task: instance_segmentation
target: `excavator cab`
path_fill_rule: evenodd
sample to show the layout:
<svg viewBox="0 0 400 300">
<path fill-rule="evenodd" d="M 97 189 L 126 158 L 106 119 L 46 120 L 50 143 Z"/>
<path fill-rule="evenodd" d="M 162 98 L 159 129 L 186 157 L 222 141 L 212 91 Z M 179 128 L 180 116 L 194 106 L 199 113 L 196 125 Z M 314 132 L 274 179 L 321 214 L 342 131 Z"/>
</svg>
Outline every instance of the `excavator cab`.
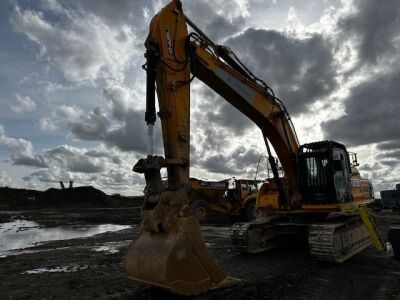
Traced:
<svg viewBox="0 0 400 300">
<path fill-rule="evenodd" d="M 350 182 L 351 169 L 349 161 L 349 155 L 344 145 L 333 141 L 324 141 L 307 144 L 301 146 L 298 156 L 298 162 L 300 186 L 304 199 L 304 204 L 328 204 L 347 203 L 352 200 L 352 196 Z"/>
</svg>

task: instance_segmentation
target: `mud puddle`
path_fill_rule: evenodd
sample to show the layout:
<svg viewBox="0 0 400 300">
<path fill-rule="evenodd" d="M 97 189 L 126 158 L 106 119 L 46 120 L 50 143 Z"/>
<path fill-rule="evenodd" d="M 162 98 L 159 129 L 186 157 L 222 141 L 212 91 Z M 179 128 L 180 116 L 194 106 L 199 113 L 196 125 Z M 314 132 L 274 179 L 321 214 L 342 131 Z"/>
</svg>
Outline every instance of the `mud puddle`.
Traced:
<svg viewBox="0 0 400 300">
<path fill-rule="evenodd" d="M 117 231 L 132 227 L 128 225 L 105 224 L 97 225 L 64 226 L 60 227 L 49 227 L 43 226 L 33 221 L 21 220 L 16 220 L 14 221 L 0 224 L 0 257 L 5 257 L 13 253 L 17 249 L 23 249 L 38 245 L 44 242 L 58 240 L 66 240 L 78 238 L 83 238 L 93 236 L 100 233 Z M 107 245 L 110 251 L 118 251 L 113 247 Z M 106 248 L 102 248 L 103 252 L 107 250 Z"/>
</svg>

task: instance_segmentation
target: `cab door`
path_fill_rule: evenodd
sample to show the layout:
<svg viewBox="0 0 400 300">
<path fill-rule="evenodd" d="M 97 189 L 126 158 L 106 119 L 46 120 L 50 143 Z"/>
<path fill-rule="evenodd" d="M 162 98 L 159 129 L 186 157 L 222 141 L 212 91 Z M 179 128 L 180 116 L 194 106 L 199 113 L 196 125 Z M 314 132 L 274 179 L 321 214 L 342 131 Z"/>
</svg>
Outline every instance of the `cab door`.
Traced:
<svg viewBox="0 0 400 300">
<path fill-rule="evenodd" d="M 332 157 L 333 161 L 334 179 L 334 184 L 336 192 L 337 201 L 340 203 L 346 203 L 352 200 L 350 177 L 349 164 L 346 152 L 342 149 L 337 148 L 333 148 L 333 153 Z"/>
</svg>

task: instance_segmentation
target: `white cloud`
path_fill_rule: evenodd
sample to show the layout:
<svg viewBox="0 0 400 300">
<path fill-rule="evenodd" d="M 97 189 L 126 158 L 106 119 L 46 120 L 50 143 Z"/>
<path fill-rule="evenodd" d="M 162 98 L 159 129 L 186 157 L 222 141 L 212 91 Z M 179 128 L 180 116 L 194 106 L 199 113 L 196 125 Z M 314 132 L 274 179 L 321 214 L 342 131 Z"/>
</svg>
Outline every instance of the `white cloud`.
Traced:
<svg viewBox="0 0 400 300">
<path fill-rule="evenodd" d="M 287 17 L 287 21 L 290 22 L 298 21 L 298 17 L 296 12 L 294 8 L 295 7 L 290 7 L 288 13 Z"/>
<path fill-rule="evenodd" d="M 126 26 L 115 28 L 109 26 L 99 17 L 90 13 L 85 14 L 67 10 L 53 5 L 52 10 L 58 14 L 62 21 L 54 24 L 50 23 L 42 12 L 31 10 L 22 10 L 17 6 L 10 20 L 16 30 L 26 34 L 28 38 L 39 45 L 41 56 L 47 59 L 50 63 L 63 72 L 65 78 L 77 84 L 85 82 L 93 82 L 100 78 L 112 78 L 123 79 L 125 71 L 135 54 L 135 35 L 130 27 Z M 54 4 L 53 0 L 46 3 Z"/>
<path fill-rule="evenodd" d="M 1 170 L 0 171 L 0 187 L 10 186 L 11 185 L 13 180 L 12 181 L 11 177 L 7 175 L 7 173 Z"/>
<path fill-rule="evenodd" d="M 135 161 L 134 157 L 130 154 L 121 152 L 114 148 L 110 148 L 100 143 L 100 145 L 90 149 L 74 147 L 69 145 L 61 145 L 51 149 L 46 149 L 43 154 L 48 162 L 48 168 L 33 172 L 23 178 L 26 184 L 31 186 L 47 188 L 50 183 L 56 183 L 59 181 L 66 181 L 73 180 L 76 186 L 83 185 L 90 185 L 99 188 L 108 193 L 119 193 L 131 195 L 141 193 L 144 187 L 144 177 L 131 171 L 132 166 L 126 163 L 128 161 Z"/>
<path fill-rule="evenodd" d="M 106 135 L 109 125 L 109 121 L 106 116 L 99 107 L 96 108 L 88 113 L 75 106 L 69 106 L 63 105 L 55 110 L 50 117 L 41 119 L 40 124 L 42 130 L 53 130 L 58 129 L 65 130 L 69 130 L 72 135 L 72 137 L 84 140 L 100 140 Z"/>
<path fill-rule="evenodd" d="M 44 10 L 52 11 L 58 13 L 63 13 L 64 10 L 62 6 L 55 0 L 41 0 L 41 6 L 42 6 Z"/>
<path fill-rule="evenodd" d="M 24 139 L 18 138 L 19 139 L 11 138 L 6 136 L 4 128 L 0 124 L 0 143 L 6 146 L 10 150 L 12 151 L 11 159 L 14 165 L 22 165 L 36 167 L 45 167 L 47 166 L 46 162 L 42 156 L 34 153 L 33 147 L 31 142 Z"/>
<path fill-rule="evenodd" d="M 248 17 L 249 15 L 248 5 L 249 5 L 248 0 L 235 0 L 231 1 L 219 0 L 218 1 L 214 1 L 213 5 L 215 8 L 218 15 L 224 16 L 230 19 L 233 19 L 239 17 Z"/>
<path fill-rule="evenodd" d="M 21 96 L 20 94 L 16 94 L 16 96 L 15 105 L 11 105 L 12 110 L 18 113 L 26 113 L 34 111 L 36 108 L 36 103 L 28 96 Z"/>
<path fill-rule="evenodd" d="M 113 117 L 120 121 L 126 119 L 132 109 L 137 106 L 135 102 L 140 97 L 130 89 L 118 82 L 113 81 L 109 81 L 106 87 L 103 92 L 104 97 L 111 102 L 112 106 Z"/>
</svg>

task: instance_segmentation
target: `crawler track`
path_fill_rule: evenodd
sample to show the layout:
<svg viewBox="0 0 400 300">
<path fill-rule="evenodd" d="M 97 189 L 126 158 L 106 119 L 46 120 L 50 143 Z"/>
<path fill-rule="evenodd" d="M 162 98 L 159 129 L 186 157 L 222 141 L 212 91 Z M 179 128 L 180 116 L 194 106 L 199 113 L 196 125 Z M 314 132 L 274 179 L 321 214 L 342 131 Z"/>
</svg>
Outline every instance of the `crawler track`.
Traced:
<svg viewBox="0 0 400 300">
<path fill-rule="evenodd" d="M 318 260 L 341 263 L 370 246 L 372 242 L 366 229 L 360 218 L 354 215 L 343 215 L 341 214 L 332 218 L 322 222 L 311 224 L 304 222 L 291 222 L 285 217 L 276 215 L 261 219 L 248 223 L 238 223 L 233 225 L 231 235 L 231 243 L 239 252 L 257 253 L 290 243 L 295 243 L 303 242 L 308 240 L 310 251 L 313 257 Z"/>
<path fill-rule="evenodd" d="M 308 225 L 289 222 L 285 217 L 277 215 L 259 219 L 249 223 L 238 223 L 232 226 L 231 239 L 232 244 L 238 251 L 252 253 L 256 253 L 264 251 L 289 243 L 298 242 L 302 240 L 306 240 L 307 229 Z"/>
<path fill-rule="evenodd" d="M 368 247 L 372 242 L 364 225 L 359 217 L 354 217 L 346 221 L 323 224 L 313 224 L 310 228 L 308 241 L 309 243 L 311 253 L 315 259 L 320 260 L 341 263 Z"/>
</svg>

